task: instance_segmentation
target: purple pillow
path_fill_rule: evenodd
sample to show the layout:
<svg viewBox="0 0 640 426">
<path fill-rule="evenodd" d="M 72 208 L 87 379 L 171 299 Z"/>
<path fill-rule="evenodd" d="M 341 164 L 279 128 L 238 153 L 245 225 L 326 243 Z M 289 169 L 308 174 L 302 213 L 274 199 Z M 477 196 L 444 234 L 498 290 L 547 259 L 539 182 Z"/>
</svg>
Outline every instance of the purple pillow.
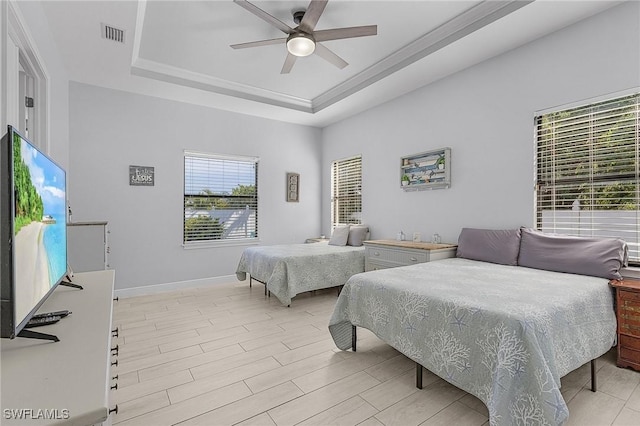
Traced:
<svg viewBox="0 0 640 426">
<path fill-rule="evenodd" d="M 521 266 L 540 269 L 613 279 L 621 279 L 620 269 L 628 264 L 628 249 L 626 244 L 622 239 L 612 238 L 579 237 L 544 233 L 540 231 L 528 228 L 522 228 L 522 234 L 520 252 L 518 263 Z"/>
<path fill-rule="evenodd" d="M 489 229 L 485 229 L 463 228 L 458 239 L 457 257 L 494 263 L 508 265 L 517 265 L 520 246 L 520 229 L 493 230 Z"/>
</svg>

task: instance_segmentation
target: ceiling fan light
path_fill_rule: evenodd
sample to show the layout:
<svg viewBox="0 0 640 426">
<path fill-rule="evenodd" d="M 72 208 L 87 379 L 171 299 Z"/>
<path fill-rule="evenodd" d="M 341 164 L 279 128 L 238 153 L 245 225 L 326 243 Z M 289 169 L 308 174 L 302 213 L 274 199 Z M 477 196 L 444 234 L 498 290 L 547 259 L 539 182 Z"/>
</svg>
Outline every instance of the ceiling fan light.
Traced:
<svg viewBox="0 0 640 426">
<path fill-rule="evenodd" d="M 295 56 L 302 57 L 311 55 L 315 49 L 315 42 L 313 38 L 309 35 L 304 33 L 294 33 L 289 36 L 287 40 L 287 48 L 288 52 Z"/>
</svg>

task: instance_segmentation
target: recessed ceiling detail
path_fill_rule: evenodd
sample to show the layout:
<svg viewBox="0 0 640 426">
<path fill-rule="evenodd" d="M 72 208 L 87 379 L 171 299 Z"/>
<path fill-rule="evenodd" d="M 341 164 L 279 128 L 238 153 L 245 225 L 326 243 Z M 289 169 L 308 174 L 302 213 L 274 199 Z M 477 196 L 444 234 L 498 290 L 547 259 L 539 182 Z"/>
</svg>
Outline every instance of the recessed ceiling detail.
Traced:
<svg viewBox="0 0 640 426">
<path fill-rule="evenodd" d="M 149 21 L 156 13 L 148 9 L 164 2 L 153 3 L 143 0 L 138 3 L 137 20 L 131 67 L 132 74 L 175 84 L 314 114 L 371 85 L 391 74 L 451 44 L 529 4 L 534 0 L 461 2 L 467 8 L 449 17 L 446 21 L 431 28 L 399 49 L 395 49 L 344 78 L 336 79 L 336 83 L 309 97 L 297 96 L 277 90 L 273 90 L 237 80 L 215 76 L 215 70 L 208 72 L 196 71 L 185 66 L 165 63 L 160 58 L 156 59 L 152 56 L 153 47 L 148 47 L 146 27 L 160 24 Z M 329 2 L 322 13 L 323 20 L 328 21 L 322 27 L 336 27 L 330 22 L 338 21 L 342 14 L 339 8 L 344 7 L 344 2 Z M 314 80 L 307 74 L 314 73 L 319 77 L 326 71 L 319 64 L 305 71 L 307 79 Z M 218 23 L 228 28 L 237 25 L 256 31 L 254 23 L 232 23 Z M 288 3 L 289 7 L 293 2 L 265 2 L 265 7 L 281 10 L 277 3 Z M 276 28 L 266 28 L 263 39 L 274 39 L 272 31 Z M 354 2 L 357 7 L 371 7 L 377 2 Z M 362 43 L 380 43 L 376 37 L 364 37 Z M 287 18 L 269 14 L 274 20 L 291 19 L 291 10 L 287 10 Z M 214 13 L 213 7 L 222 6 L 219 2 L 214 2 L 210 13 L 213 21 Z M 191 28 L 187 30 L 205 32 L 207 28 Z M 202 43 L 218 43 L 212 33 L 211 40 Z M 380 24 L 380 37 L 384 37 L 384 26 Z M 207 51 L 200 51 L 202 55 L 213 54 Z M 265 46 L 260 51 L 274 48 Z M 274 54 L 273 49 L 263 54 Z M 238 69 L 239 73 L 249 71 Z M 336 13 L 331 13 L 334 5 Z M 184 7 L 193 2 L 186 2 Z M 294 74 L 281 77 L 288 78 Z M 285 68 L 289 57 L 288 53 Z"/>
<path fill-rule="evenodd" d="M 293 12 L 293 20 L 298 26 L 293 28 L 246 0 L 234 0 L 234 2 L 256 16 L 283 32 L 288 36 L 276 38 L 230 45 L 235 49 L 253 48 L 286 43 L 288 53 L 280 74 L 288 74 L 293 67 L 298 57 L 305 57 L 315 53 L 329 63 L 340 69 L 345 68 L 348 64 L 345 60 L 323 44 L 321 42 L 359 37 L 373 36 L 377 34 L 377 25 L 316 30 L 316 25 L 326 7 L 328 0 L 312 0 L 306 10 Z"/>
<path fill-rule="evenodd" d="M 308 126 L 325 127 L 519 47 L 619 5 L 635 11 L 628 1 L 585 1 L 405 0 L 329 0 L 315 28 L 324 29 L 377 25 L 377 36 L 321 42 L 350 64 L 341 70 L 314 54 L 298 60 L 292 73 L 279 74 L 287 54 L 286 45 L 269 45 L 254 49 L 231 49 L 232 44 L 287 36 L 277 28 L 263 22 L 230 0 L 178 0 L 146 1 L 79 0 L 81 1 L 39 1 L 70 81 Z M 298 26 L 293 13 L 309 9 L 310 0 L 248 0 L 291 28 Z M 106 37 L 119 38 L 104 32 L 104 24 L 122 31 L 122 42 L 105 42 Z M 90 57 L 100 57 L 95 61 L 86 61 Z"/>
</svg>

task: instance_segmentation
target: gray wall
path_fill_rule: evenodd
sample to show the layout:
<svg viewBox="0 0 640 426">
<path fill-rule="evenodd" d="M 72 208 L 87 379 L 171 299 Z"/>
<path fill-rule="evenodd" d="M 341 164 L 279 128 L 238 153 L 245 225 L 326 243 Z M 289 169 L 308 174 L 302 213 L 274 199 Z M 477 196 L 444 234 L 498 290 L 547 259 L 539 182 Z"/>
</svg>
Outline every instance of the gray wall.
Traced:
<svg viewBox="0 0 640 426">
<path fill-rule="evenodd" d="M 363 158 L 363 221 L 370 225 L 373 238 L 393 238 L 400 229 L 410 237 L 413 232 L 421 232 L 424 241 L 437 231 L 446 242 L 455 242 L 462 227 L 508 228 L 534 224 L 534 154 L 533 119 L 536 111 L 604 95 L 640 86 L 640 34 L 639 30 L 640 2 L 629 2 L 470 68 L 392 101 L 323 129 L 323 158 L 322 231 L 328 235 L 330 223 L 329 174 L 331 161 L 358 154 Z M 404 193 L 399 186 L 399 165 L 401 156 L 438 148 L 452 147 L 452 185 L 451 189 Z"/>
<path fill-rule="evenodd" d="M 262 244 L 299 243 L 320 233 L 320 202 L 321 198 L 320 147 L 321 131 L 315 128 L 285 123 L 77 83 L 70 83 L 70 190 L 74 221 L 105 220 L 109 222 L 111 251 L 110 264 L 116 271 L 116 288 L 120 289 L 230 275 L 234 273 L 244 246 L 240 245 L 197 249 L 184 249 L 182 245 L 183 149 L 212 153 L 259 156 L 259 233 Z M 135 187 L 128 184 L 128 165 L 155 166 L 155 187 Z M 298 172 L 301 177 L 300 203 L 285 202 L 285 172 Z"/>
</svg>

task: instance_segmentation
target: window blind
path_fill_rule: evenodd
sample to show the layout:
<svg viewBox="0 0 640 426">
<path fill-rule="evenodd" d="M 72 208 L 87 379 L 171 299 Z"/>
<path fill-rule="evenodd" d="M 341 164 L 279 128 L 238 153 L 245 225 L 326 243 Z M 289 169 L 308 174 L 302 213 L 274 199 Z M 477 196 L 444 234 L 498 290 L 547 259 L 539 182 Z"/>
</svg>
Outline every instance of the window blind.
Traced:
<svg viewBox="0 0 640 426">
<path fill-rule="evenodd" d="M 362 202 L 361 199 L 362 175 L 362 166 L 361 155 L 332 162 L 331 189 L 332 215 L 331 214 L 332 227 L 345 224 L 357 224 L 361 223 Z"/>
<path fill-rule="evenodd" d="M 640 93 L 566 110 L 536 116 L 536 139 L 537 143 L 536 176 L 537 227 L 543 231 L 571 235 L 622 238 L 628 243 L 630 259 L 635 265 L 640 262 Z"/>
<path fill-rule="evenodd" d="M 185 152 L 184 159 L 184 211 L 183 244 L 213 241 L 246 239 L 258 237 L 258 159 L 253 157 L 241 157 Z"/>
</svg>

